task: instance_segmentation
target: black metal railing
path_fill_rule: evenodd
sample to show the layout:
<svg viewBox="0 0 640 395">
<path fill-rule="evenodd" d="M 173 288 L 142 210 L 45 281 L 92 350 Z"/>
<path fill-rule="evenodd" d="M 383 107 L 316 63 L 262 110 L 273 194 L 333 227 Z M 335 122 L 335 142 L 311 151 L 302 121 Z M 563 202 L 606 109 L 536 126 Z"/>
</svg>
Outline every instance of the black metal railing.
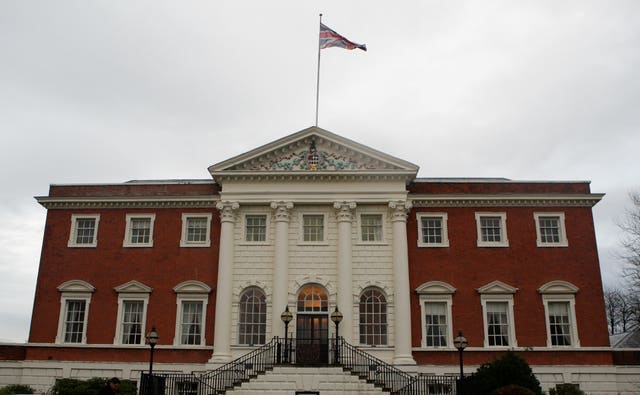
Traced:
<svg viewBox="0 0 640 395">
<path fill-rule="evenodd" d="M 407 388 L 415 382 L 416 376 L 411 375 L 361 350 L 350 344 L 340 337 L 337 342 L 338 348 L 332 346 L 332 353 L 338 352 L 337 359 L 334 353 L 332 360 L 337 360 L 340 365 L 346 370 L 366 381 L 372 383 L 386 391 L 393 393 L 399 393 L 403 388 Z"/>
<path fill-rule="evenodd" d="M 458 376 L 448 375 L 431 375 L 421 374 L 416 377 L 414 382 L 396 392 L 397 394 L 406 395 L 456 395 L 459 393 L 457 384 Z"/>
<path fill-rule="evenodd" d="M 384 391 L 400 395 L 456 395 L 456 386 L 457 376 L 411 375 L 361 350 L 345 341 L 342 337 L 324 340 L 319 342 L 308 339 L 288 338 L 286 342 L 283 338 L 274 337 L 270 342 L 212 371 L 197 373 L 176 373 L 154 372 L 152 380 L 147 373 L 142 373 L 140 385 L 140 395 L 219 395 L 255 378 L 279 365 L 339 366 L 344 370 L 380 388 Z"/>
</svg>

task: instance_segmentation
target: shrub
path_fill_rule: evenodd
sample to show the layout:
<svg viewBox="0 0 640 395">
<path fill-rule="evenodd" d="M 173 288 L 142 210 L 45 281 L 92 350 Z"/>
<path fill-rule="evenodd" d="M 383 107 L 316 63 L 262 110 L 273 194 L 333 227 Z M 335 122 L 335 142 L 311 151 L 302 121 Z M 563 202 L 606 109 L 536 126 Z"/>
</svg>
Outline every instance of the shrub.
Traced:
<svg viewBox="0 0 640 395">
<path fill-rule="evenodd" d="M 549 391 L 549 395 L 584 395 L 584 392 L 579 389 L 578 386 L 571 384 L 559 384 L 555 388 L 551 388 Z"/>
<path fill-rule="evenodd" d="M 105 384 L 108 379 L 102 378 L 93 378 L 88 380 L 66 379 L 57 379 L 52 391 L 52 395 L 97 395 L 100 390 Z M 130 380 L 121 380 L 120 383 L 118 394 L 127 395 L 137 395 L 137 387 L 135 382 Z"/>
<path fill-rule="evenodd" d="M 29 386 L 25 385 L 11 385 L 0 388 L 0 395 L 4 395 L 25 394 L 33 394 L 35 393 L 34 389 Z"/>
<path fill-rule="evenodd" d="M 522 387 L 517 385 L 507 385 L 496 390 L 495 393 L 497 395 L 535 395 L 535 392 L 527 388 Z"/>
<path fill-rule="evenodd" d="M 539 382 L 533 373 L 530 367 L 524 359 L 513 352 L 509 351 L 501 357 L 491 362 L 481 365 L 475 373 L 471 377 L 466 380 L 465 388 L 473 388 L 475 394 L 496 394 L 498 389 L 511 385 L 525 388 L 539 395 L 543 393 Z M 504 394 L 512 394 L 511 391 Z M 514 392 L 513 394 L 521 394 Z"/>
</svg>

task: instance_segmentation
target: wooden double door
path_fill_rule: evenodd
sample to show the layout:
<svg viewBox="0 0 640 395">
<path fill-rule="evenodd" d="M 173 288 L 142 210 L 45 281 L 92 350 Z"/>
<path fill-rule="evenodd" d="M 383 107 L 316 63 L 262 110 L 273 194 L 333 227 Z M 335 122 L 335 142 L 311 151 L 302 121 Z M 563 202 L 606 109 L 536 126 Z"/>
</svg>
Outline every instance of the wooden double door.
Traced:
<svg viewBox="0 0 640 395">
<path fill-rule="evenodd" d="M 329 360 L 329 335 L 328 330 L 329 322 L 329 318 L 327 314 L 298 314 L 296 322 L 296 349 L 295 347 L 296 364 L 327 364 Z"/>
</svg>

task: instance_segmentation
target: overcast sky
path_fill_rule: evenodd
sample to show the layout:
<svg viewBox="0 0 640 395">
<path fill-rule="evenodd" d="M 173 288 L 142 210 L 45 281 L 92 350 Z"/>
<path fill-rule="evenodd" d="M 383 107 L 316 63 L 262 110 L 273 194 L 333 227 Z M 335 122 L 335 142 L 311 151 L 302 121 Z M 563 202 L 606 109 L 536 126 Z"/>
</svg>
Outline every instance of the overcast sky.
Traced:
<svg viewBox="0 0 640 395">
<path fill-rule="evenodd" d="M 44 1 L 4 0 L 0 2 L 0 274 L 0 341 L 22 342 L 27 340 L 46 211 L 32 197 L 46 195 L 50 183 L 110 183 L 135 179 L 210 178 L 206 167 L 314 124 L 319 12 L 325 24 L 353 41 L 367 44 L 368 52 L 330 48 L 322 51 L 319 127 L 419 165 L 421 177 L 502 177 L 525 180 L 591 180 L 592 191 L 608 194 L 594 209 L 602 274 L 606 285 L 619 283 L 621 265 L 614 256 L 621 235 L 614 222 L 623 217 L 629 191 L 640 188 L 640 132 L 640 1 L 429 1 L 157 1 Z"/>
</svg>

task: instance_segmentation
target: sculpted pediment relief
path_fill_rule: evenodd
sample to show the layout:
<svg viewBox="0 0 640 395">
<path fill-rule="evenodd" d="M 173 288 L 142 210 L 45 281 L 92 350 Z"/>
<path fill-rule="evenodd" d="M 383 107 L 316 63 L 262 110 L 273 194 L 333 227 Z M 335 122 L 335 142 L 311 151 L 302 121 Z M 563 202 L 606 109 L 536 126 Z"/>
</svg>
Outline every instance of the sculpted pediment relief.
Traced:
<svg viewBox="0 0 640 395">
<path fill-rule="evenodd" d="M 418 167 L 410 163 L 375 150 L 316 127 L 312 127 L 210 167 L 211 174 L 222 173 L 273 172 L 354 172 L 384 171 L 413 172 L 417 173 Z"/>
</svg>

